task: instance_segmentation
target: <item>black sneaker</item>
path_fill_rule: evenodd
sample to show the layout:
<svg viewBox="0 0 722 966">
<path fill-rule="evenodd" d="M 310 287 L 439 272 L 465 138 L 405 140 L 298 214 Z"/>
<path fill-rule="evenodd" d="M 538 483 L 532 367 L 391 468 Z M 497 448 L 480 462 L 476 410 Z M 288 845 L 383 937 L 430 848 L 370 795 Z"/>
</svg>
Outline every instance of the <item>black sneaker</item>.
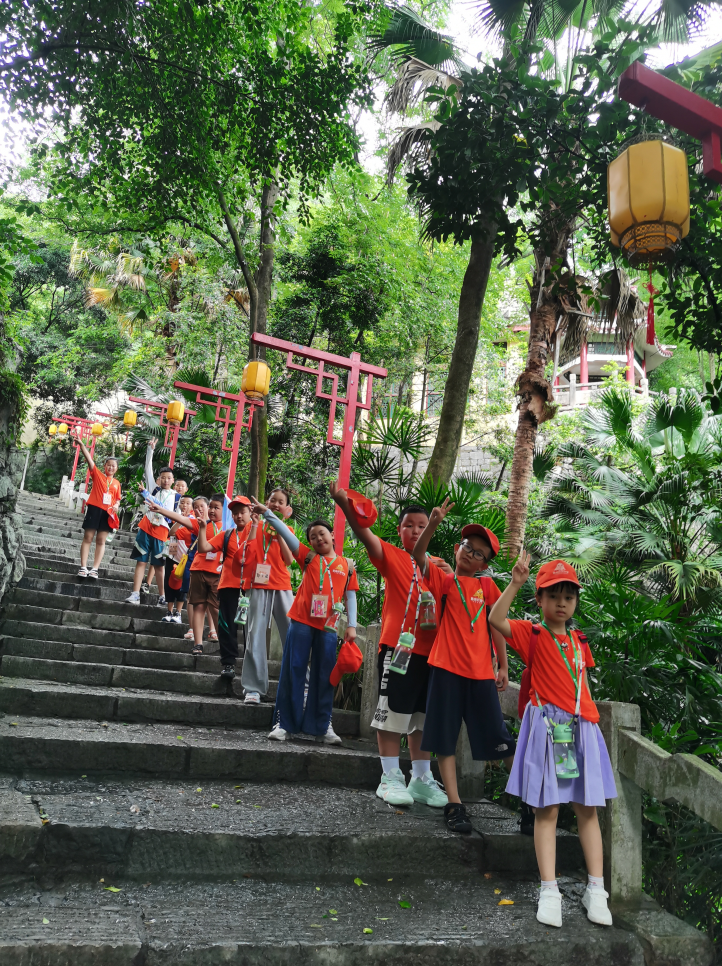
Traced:
<svg viewBox="0 0 722 966">
<path fill-rule="evenodd" d="M 230 680 L 234 679 L 236 671 L 234 665 L 223 665 L 221 672 L 221 677 Z"/>
<path fill-rule="evenodd" d="M 464 805 L 460 803 L 450 803 L 444 806 L 444 819 L 449 830 L 462 834 L 470 834 L 472 831 L 472 826 L 468 816 Z"/>
<path fill-rule="evenodd" d="M 535 815 L 531 807 L 525 803 L 522 803 L 520 812 L 521 816 L 520 821 L 520 833 L 524 835 L 532 836 L 534 835 Z"/>
</svg>

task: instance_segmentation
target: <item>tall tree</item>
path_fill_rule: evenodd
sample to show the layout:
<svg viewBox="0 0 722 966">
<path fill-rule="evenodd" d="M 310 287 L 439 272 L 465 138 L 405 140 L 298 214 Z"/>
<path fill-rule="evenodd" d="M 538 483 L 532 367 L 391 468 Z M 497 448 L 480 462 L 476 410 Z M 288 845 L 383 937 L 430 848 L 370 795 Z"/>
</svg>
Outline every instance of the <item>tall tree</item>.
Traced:
<svg viewBox="0 0 722 966">
<path fill-rule="evenodd" d="M 280 202 L 288 195 L 292 179 L 298 186 L 301 214 L 333 165 L 353 162 L 358 143 L 348 116 L 351 104 L 367 102 L 367 85 L 364 64 L 354 56 L 356 32 L 365 26 L 365 10 L 349 4 L 330 14 L 300 0 L 264 0 L 251 6 L 239 0 L 206 5 L 186 0 L 57 0 L 15 0 L 0 7 L 0 29 L 6 37 L 0 57 L 0 88 L 25 119 L 40 125 L 49 109 L 63 134 L 55 144 L 44 142 L 34 150 L 63 218 L 71 231 L 122 229 L 144 233 L 160 232 L 170 223 L 182 223 L 201 231 L 234 255 L 249 293 L 251 331 L 265 329 L 274 258 L 274 224 Z M 265 421 L 254 426 L 256 461 L 251 473 L 261 489 L 265 475 Z"/>
</svg>

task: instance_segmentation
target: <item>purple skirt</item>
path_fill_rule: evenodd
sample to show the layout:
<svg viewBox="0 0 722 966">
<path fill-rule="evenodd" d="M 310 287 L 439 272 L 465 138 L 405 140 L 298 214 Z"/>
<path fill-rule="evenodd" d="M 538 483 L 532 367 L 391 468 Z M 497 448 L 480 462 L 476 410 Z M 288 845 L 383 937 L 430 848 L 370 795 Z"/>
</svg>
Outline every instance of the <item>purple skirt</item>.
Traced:
<svg viewBox="0 0 722 966">
<path fill-rule="evenodd" d="M 555 771 L 552 741 L 539 707 L 529 702 L 525 710 L 517 743 L 517 750 L 505 792 L 521 798 L 530 807 L 541 807 L 572 802 L 589 806 L 604 806 L 607 799 L 617 798 L 617 792 L 610 760 L 604 739 L 597 724 L 580 717 L 575 728 L 575 749 L 580 777 L 573 779 L 559 779 Z M 554 705 L 546 704 L 545 711 L 552 724 L 569 722 L 573 716 Z"/>
</svg>

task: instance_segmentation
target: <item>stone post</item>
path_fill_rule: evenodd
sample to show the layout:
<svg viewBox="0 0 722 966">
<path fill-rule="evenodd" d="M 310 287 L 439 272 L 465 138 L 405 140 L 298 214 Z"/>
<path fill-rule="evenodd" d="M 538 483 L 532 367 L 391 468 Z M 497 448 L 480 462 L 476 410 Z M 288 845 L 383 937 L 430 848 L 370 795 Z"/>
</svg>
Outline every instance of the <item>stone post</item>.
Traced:
<svg viewBox="0 0 722 966">
<path fill-rule="evenodd" d="M 639 733 L 641 729 L 640 708 L 636 705 L 618 702 L 598 702 L 600 717 L 599 725 L 608 749 L 614 774 L 618 797 L 607 802 L 606 808 L 599 810 L 604 850 L 605 885 L 612 903 L 639 903 L 642 896 L 642 793 L 640 788 L 619 773 L 619 730 L 623 729 Z"/>
<path fill-rule="evenodd" d="M 371 726 L 378 699 L 378 666 L 377 655 L 381 624 L 370 624 L 365 629 L 364 657 L 359 732 L 361 737 L 366 738 L 371 737 L 373 732 Z"/>
<path fill-rule="evenodd" d="M 647 400 L 649 397 L 649 380 L 645 377 L 640 378 L 640 386 L 641 392 L 643 399 Z"/>
<path fill-rule="evenodd" d="M 568 374 L 569 382 L 569 408 L 575 408 L 576 404 L 576 374 L 572 372 Z"/>
</svg>

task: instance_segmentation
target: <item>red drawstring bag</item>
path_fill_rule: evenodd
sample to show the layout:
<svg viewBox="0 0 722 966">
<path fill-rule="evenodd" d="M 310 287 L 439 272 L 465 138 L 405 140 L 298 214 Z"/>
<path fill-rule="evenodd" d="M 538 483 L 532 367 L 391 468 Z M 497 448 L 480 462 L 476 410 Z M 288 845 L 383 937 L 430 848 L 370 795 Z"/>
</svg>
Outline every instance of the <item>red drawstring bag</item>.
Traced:
<svg viewBox="0 0 722 966">
<path fill-rule="evenodd" d="M 360 669 L 363 662 L 363 654 L 355 642 L 344 641 L 338 653 L 336 664 L 331 673 L 330 678 L 330 682 L 334 687 L 338 685 L 343 675 L 347 673 L 353 673 Z"/>
<path fill-rule="evenodd" d="M 108 522 L 110 529 L 114 531 L 120 528 L 120 522 L 115 510 L 111 509 L 107 511 Z"/>
</svg>

